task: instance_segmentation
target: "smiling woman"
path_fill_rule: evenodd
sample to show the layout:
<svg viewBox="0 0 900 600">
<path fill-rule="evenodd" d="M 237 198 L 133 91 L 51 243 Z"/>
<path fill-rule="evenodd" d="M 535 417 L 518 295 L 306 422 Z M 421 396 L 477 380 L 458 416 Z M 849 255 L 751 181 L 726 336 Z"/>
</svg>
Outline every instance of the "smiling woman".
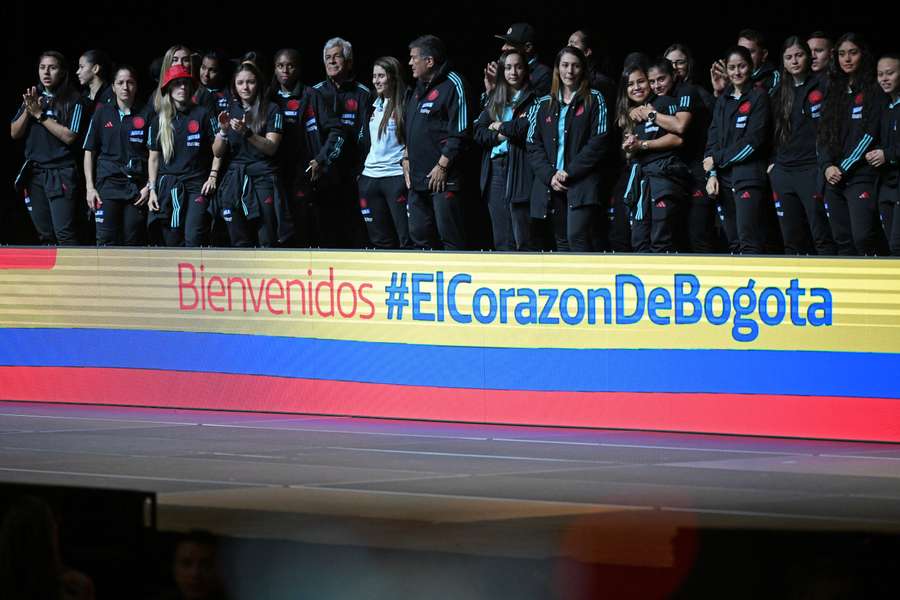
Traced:
<svg viewBox="0 0 900 600">
<path fill-rule="evenodd" d="M 718 199 L 726 235 L 732 254 L 760 254 L 763 250 L 763 234 L 760 221 L 760 205 L 766 184 L 766 161 L 762 152 L 769 140 L 769 97 L 765 88 L 753 86 L 751 79 L 753 61 L 750 52 L 742 46 L 734 46 L 724 56 L 728 77 L 732 87 L 717 99 L 709 132 L 703 166 L 709 177 L 706 188 L 709 195 Z"/>
<path fill-rule="evenodd" d="M 638 64 L 627 67 L 623 73 L 617 119 L 623 130 L 622 148 L 628 160 L 625 175 L 627 181 L 623 195 L 623 203 L 631 210 L 632 234 L 632 248 L 637 252 L 667 253 L 675 251 L 676 223 L 690 185 L 690 172 L 676 151 L 682 146 L 685 123 L 689 122 L 688 107 L 671 96 L 674 84 L 674 69 L 668 59 L 661 59 L 649 66 Z"/>
</svg>

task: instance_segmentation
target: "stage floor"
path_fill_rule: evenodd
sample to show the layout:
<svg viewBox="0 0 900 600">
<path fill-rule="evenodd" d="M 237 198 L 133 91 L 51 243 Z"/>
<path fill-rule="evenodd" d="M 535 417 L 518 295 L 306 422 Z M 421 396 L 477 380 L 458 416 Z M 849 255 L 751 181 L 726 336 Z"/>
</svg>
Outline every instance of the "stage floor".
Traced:
<svg viewBox="0 0 900 600">
<path fill-rule="evenodd" d="M 152 491 L 158 493 L 158 528 L 173 531 L 203 528 L 231 536 L 414 550 L 447 551 L 488 556 L 542 558 L 564 555 L 617 564 L 664 566 L 672 564 L 671 540 L 678 530 L 703 529 L 900 533 L 900 445 L 599 430 L 497 426 L 273 414 L 150 409 L 1 402 L 0 413 L 0 481 Z M 616 532 L 616 544 L 585 546 L 580 540 Z"/>
</svg>

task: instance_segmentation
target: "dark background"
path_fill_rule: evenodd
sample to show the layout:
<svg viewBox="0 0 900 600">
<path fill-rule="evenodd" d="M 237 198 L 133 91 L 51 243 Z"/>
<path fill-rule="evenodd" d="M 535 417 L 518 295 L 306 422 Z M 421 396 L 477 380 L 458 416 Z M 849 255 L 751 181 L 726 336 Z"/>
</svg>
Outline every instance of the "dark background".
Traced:
<svg viewBox="0 0 900 600">
<path fill-rule="evenodd" d="M 460 0 L 407 2 L 351 2 L 344 0 L 249 2 L 242 5 L 167 1 L 123 3 L 104 0 L 74 3 L 52 9 L 45 3 L 16 1 L 14 27 L 10 27 L 10 73 L 15 91 L 36 79 L 36 57 L 43 49 L 56 48 L 76 62 L 79 53 L 91 48 L 105 48 L 114 59 L 144 67 L 173 43 L 183 43 L 196 50 L 219 47 L 235 58 L 248 49 L 258 49 L 268 56 L 283 46 L 299 48 L 304 58 L 304 79 L 311 83 L 322 79 L 321 47 L 328 38 L 339 35 L 354 43 L 361 80 L 367 80 L 372 59 L 385 53 L 406 59 L 408 42 L 418 35 L 431 32 L 445 39 L 455 64 L 472 85 L 480 84 L 481 68 L 486 61 L 496 56 L 500 43 L 493 35 L 505 32 L 512 21 L 527 21 L 536 27 L 541 57 L 548 64 L 573 30 L 584 27 L 594 30 L 616 68 L 628 52 L 639 50 L 656 55 L 674 40 L 683 41 L 693 48 L 701 65 L 706 65 L 736 39 L 736 32 L 747 26 L 768 34 L 771 50 L 776 53 L 786 35 L 823 29 L 837 35 L 851 29 L 861 30 L 877 43 L 897 40 L 896 23 L 878 17 L 874 4 L 847 1 L 795 2 L 786 1 L 730 2 L 649 1 L 637 2 L 544 2 L 511 7 L 511 2 Z"/>
<path fill-rule="evenodd" d="M 6 109 L 11 119 L 21 101 L 21 90 L 37 82 L 36 60 L 41 50 L 59 49 L 74 65 L 82 52 L 95 47 L 106 50 L 114 61 L 131 63 L 142 73 L 141 96 L 150 91 L 149 63 L 174 43 L 182 43 L 197 51 L 218 48 L 234 59 L 250 48 L 259 51 L 269 61 L 279 47 L 296 47 L 302 53 L 301 78 L 310 85 L 325 77 L 321 60 L 323 42 L 338 35 L 354 43 L 358 79 L 369 85 L 372 60 L 382 55 L 394 55 L 406 64 L 408 43 L 420 34 L 433 33 L 445 40 L 454 66 L 467 80 L 473 99 L 482 90 L 482 68 L 487 61 L 496 58 L 501 42 L 493 36 L 505 32 L 512 22 L 527 21 L 537 28 L 539 56 L 548 65 L 574 30 L 586 27 L 595 33 L 597 50 L 602 53 L 614 79 L 626 53 L 640 50 L 656 56 L 674 40 L 689 44 L 695 55 L 697 80 L 708 85 L 708 65 L 735 41 L 738 30 L 753 26 L 768 37 L 771 54 L 776 57 L 786 36 L 822 29 L 836 37 L 849 29 L 867 33 L 877 52 L 897 48 L 896 23 L 878 15 L 874 4 L 847 1 L 798 2 L 765 0 L 758 2 L 689 2 L 684 0 L 629 2 L 569 2 L 549 1 L 512 7 L 512 2 L 462 0 L 406 2 L 351 2 L 344 0 L 246 2 L 242 5 L 169 1 L 127 3 L 104 0 L 57 5 L 17 0 L 7 21 L 9 53 Z M 21 163 L 22 145 L 8 143 L 6 179 L 11 183 Z M 0 228 L 0 243 L 19 241 L 10 238 L 8 223 Z M 4 204 L 13 201 L 11 184 L 2 196 Z"/>
</svg>

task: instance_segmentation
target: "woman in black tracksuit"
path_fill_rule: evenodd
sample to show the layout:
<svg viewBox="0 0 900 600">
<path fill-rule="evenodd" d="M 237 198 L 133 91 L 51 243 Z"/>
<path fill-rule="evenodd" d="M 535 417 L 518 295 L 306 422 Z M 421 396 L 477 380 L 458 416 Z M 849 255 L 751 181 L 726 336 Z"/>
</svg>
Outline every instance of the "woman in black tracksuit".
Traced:
<svg viewBox="0 0 900 600">
<path fill-rule="evenodd" d="M 710 196 L 716 198 L 731 252 L 735 254 L 760 254 L 764 251 L 761 224 L 761 205 L 766 184 L 766 158 L 764 154 L 768 141 L 770 103 L 767 91 L 754 86 L 750 77 L 753 65 L 749 50 L 740 46 L 733 46 L 725 56 L 726 70 L 731 86 L 728 93 L 721 95 L 716 102 L 708 135 L 703 165 L 708 177 L 706 190 Z"/>
<path fill-rule="evenodd" d="M 877 188 L 878 170 L 865 160 L 865 153 L 879 145 L 880 121 L 884 96 L 876 81 L 875 61 L 867 44 L 857 33 L 847 33 L 840 37 L 835 47 L 835 58 L 830 66 L 829 85 L 817 138 L 819 166 L 824 173 L 825 185 L 824 199 L 838 253 L 842 255 L 874 255 L 883 241 L 877 203 Z"/>
<path fill-rule="evenodd" d="M 609 119 L 605 102 L 600 92 L 589 88 L 587 78 L 587 62 L 582 52 L 575 47 L 566 47 L 559 52 L 555 62 L 551 94 L 538 100 L 529 112 L 529 128 L 527 138 L 529 159 L 534 173 L 531 198 L 531 216 L 537 219 L 552 219 L 557 250 L 583 252 L 592 251 L 591 222 L 600 205 L 598 166 L 609 150 L 607 135 Z"/>
<path fill-rule="evenodd" d="M 39 85 L 26 89 L 23 95 L 23 102 L 11 124 L 11 136 L 14 140 L 25 138 L 25 161 L 15 181 L 16 190 L 22 194 L 41 243 L 45 244 L 76 245 L 75 219 L 77 179 L 76 174 L 76 156 L 73 150 L 82 126 L 85 108 L 77 91 L 70 85 L 68 68 L 64 57 L 56 51 L 47 51 L 40 56 L 38 67 Z"/>
<path fill-rule="evenodd" d="M 782 50 L 782 84 L 773 98 L 773 115 L 775 124 L 774 159 L 769 171 L 776 211 L 778 216 L 786 254 L 801 254 L 834 255 L 836 250 L 820 190 L 816 150 L 816 129 L 821 120 L 823 103 L 827 90 L 827 80 L 811 71 L 812 55 L 807 43 L 795 35 L 785 41 Z"/>
<path fill-rule="evenodd" d="M 527 115 L 535 100 L 535 93 L 530 87 L 527 57 L 520 50 L 511 50 L 501 56 L 499 67 L 502 71 L 485 109 L 476 121 L 474 135 L 475 141 L 483 150 L 481 174 L 481 193 L 487 204 L 491 220 L 495 251 L 531 250 L 530 203 L 533 177 L 525 142 L 529 125 Z"/>
<path fill-rule="evenodd" d="M 137 74 L 133 68 L 124 65 L 115 72 L 112 86 L 116 99 L 114 104 L 102 104 L 93 115 L 84 142 L 84 168 L 88 207 L 95 213 L 97 245 L 139 245 L 144 243 L 147 214 L 146 206 L 150 189 L 147 183 L 147 131 L 149 126 L 145 110 L 136 110 Z"/>
<path fill-rule="evenodd" d="M 622 148 L 627 158 L 627 181 L 622 200 L 630 210 L 633 251 L 653 253 L 674 252 L 678 210 L 685 198 L 690 179 L 688 170 L 677 151 L 683 142 L 681 137 L 661 126 L 657 119 L 668 119 L 670 128 L 676 129 L 678 107 L 676 99 L 665 95 L 655 95 L 651 89 L 646 67 L 640 64 L 628 65 L 623 74 L 617 106 L 617 121 L 623 132 Z M 657 73 L 661 66 L 654 65 Z"/>
<path fill-rule="evenodd" d="M 218 169 L 212 167 L 212 144 L 218 128 L 216 117 L 209 114 L 207 108 L 193 104 L 192 97 L 194 84 L 190 69 L 176 63 L 166 71 L 159 88 L 159 111 L 151 122 L 148 138 L 149 149 L 148 174 L 150 189 L 148 224 L 160 223 L 166 246 L 198 246 L 206 244 L 209 231 L 211 198 L 217 187 Z"/>
<path fill-rule="evenodd" d="M 343 144 L 346 137 L 337 119 L 332 117 L 321 95 L 314 88 L 304 85 L 300 80 L 300 55 L 297 49 L 285 48 L 276 52 L 271 98 L 277 105 L 284 118 L 283 138 L 276 156 L 294 227 L 293 245 L 301 247 L 318 246 L 322 241 L 320 234 L 320 204 L 328 198 L 320 198 L 319 187 L 323 182 L 330 183 L 336 176 L 336 171 L 331 165 L 339 153 L 335 151 Z M 317 168 L 311 168 L 314 161 Z"/>
<path fill-rule="evenodd" d="M 647 74 L 652 92 L 658 96 L 670 96 L 676 100 L 674 115 L 659 113 L 656 122 L 662 129 L 682 137 L 684 141 L 677 152 L 690 173 L 690 180 L 686 183 L 687 193 L 679 209 L 680 214 L 676 228 L 676 244 L 679 250 L 701 253 L 713 253 L 718 250 L 715 228 L 715 204 L 705 191 L 706 179 L 702 164 L 703 160 L 707 133 L 711 118 L 711 112 L 704 101 L 699 87 L 679 78 L 677 69 L 669 59 L 661 58 L 649 65 Z M 671 50 L 671 54 L 678 56 L 679 50 Z"/>
<path fill-rule="evenodd" d="M 228 168 L 221 180 L 215 202 L 215 211 L 226 222 L 232 246 L 240 247 L 253 246 L 270 247 L 288 240 L 294 231 L 292 225 L 278 173 L 275 157 L 282 138 L 283 118 L 275 103 L 269 100 L 260 71 L 253 62 L 243 62 L 234 73 L 231 93 L 233 98 L 228 111 L 218 115 L 219 129 L 213 145 L 213 155 L 221 159 L 229 156 Z"/>
<path fill-rule="evenodd" d="M 898 190 L 900 162 L 900 139 L 898 139 L 898 117 L 900 102 L 900 53 L 890 53 L 882 56 L 877 65 L 878 83 L 887 96 L 886 107 L 882 112 L 880 137 L 881 148 L 869 151 L 865 158 L 870 165 L 880 169 L 879 198 L 882 224 L 889 243 L 890 253 L 895 256 L 900 256 L 900 194 Z"/>
</svg>

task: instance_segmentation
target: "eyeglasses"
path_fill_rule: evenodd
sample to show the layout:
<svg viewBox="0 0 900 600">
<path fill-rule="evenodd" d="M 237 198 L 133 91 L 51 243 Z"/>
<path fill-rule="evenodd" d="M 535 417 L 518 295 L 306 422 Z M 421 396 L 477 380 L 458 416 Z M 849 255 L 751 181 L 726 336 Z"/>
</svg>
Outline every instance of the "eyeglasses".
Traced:
<svg viewBox="0 0 900 600">
<path fill-rule="evenodd" d="M 688 61 L 685 59 L 675 59 L 677 60 L 672 60 L 671 63 L 675 66 L 682 66 L 686 65 Z"/>
</svg>

